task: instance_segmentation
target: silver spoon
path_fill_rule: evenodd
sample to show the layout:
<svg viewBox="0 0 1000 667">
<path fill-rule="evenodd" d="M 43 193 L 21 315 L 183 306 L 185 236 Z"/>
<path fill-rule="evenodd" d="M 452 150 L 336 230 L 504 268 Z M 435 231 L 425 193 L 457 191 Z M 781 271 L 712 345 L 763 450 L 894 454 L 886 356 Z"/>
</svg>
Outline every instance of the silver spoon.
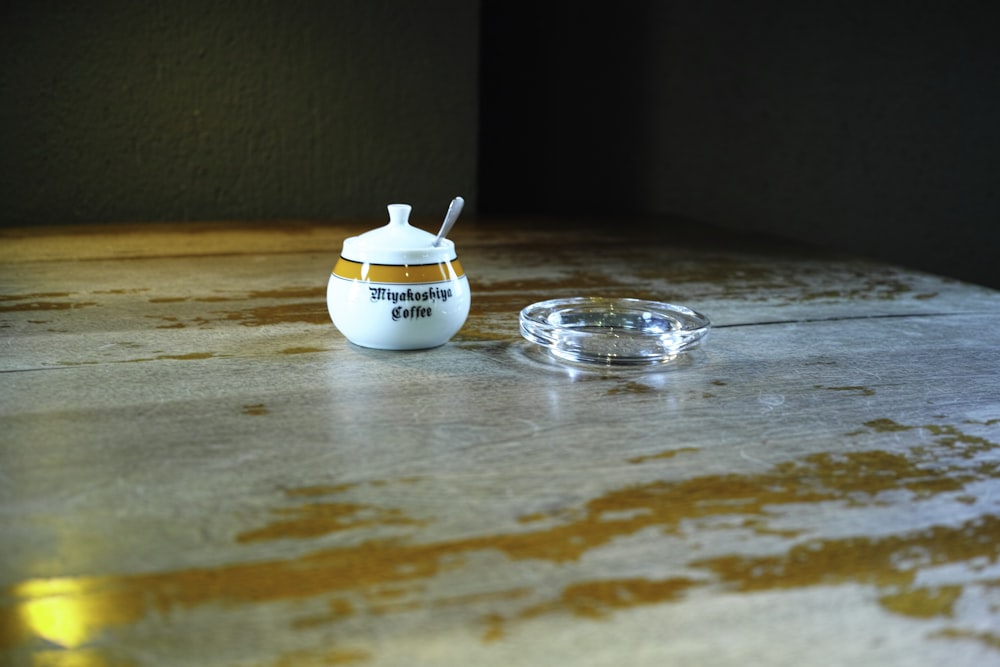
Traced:
<svg viewBox="0 0 1000 667">
<path fill-rule="evenodd" d="M 433 247 L 438 247 L 442 241 L 452 228 L 460 214 L 464 204 L 464 199 L 460 196 L 454 198 L 450 204 L 441 228 L 432 244 Z"/>
</svg>

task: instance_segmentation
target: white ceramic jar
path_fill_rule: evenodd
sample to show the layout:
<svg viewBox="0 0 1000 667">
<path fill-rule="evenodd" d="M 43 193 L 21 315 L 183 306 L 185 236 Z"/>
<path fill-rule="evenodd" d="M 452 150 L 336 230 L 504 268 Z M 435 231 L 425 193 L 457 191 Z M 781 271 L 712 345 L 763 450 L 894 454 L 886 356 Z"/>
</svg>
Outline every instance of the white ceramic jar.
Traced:
<svg viewBox="0 0 1000 667">
<path fill-rule="evenodd" d="M 363 347 L 393 350 L 423 349 L 442 345 L 458 332 L 467 318 L 471 300 L 468 280 L 458 260 L 453 241 L 444 238 L 435 246 L 435 235 L 409 225 L 410 206 L 403 204 L 388 205 L 389 224 L 354 237 L 345 239 L 341 255 L 332 272 L 327 288 L 327 302 L 330 315 L 336 327 L 348 340 Z"/>
</svg>

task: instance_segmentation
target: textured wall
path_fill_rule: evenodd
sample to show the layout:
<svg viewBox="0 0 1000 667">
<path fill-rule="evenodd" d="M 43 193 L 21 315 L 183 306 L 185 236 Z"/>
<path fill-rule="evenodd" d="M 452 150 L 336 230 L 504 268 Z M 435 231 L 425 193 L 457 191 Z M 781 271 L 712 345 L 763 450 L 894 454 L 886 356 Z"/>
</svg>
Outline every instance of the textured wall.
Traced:
<svg viewBox="0 0 1000 667">
<path fill-rule="evenodd" d="M 621 212 L 672 215 L 821 243 L 1000 286 L 1000 266 L 994 259 L 1000 240 L 1000 5 L 982 0 L 955 3 L 869 2 L 679 2 L 632 0 L 609 7 L 484 0 L 484 66 L 503 90 L 484 89 L 482 207 L 484 211 L 569 214 Z M 514 128 L 517 141 L 488 141 L 497 128 Z"/>
<path fill-rule="evenodd" d="M 652 65 L 668 85 L 650 90 L 652 167 L 641 176 L 653 208 L 834 245 L 1000 286 L 995 254 L 1000 245 L 1000 15 L 995 3 L 969 1 L 958 3 L 806 3 L 742 3 L 723 12 L 698 3 L 673 13 L 656 4 L 655 20 L 667 27 L 663 42 L 683 45 L 684 50 L 657 49 Z M 693 36 L 706 24 L 716 27 L 695 42 Z"/>
<path fill-rule="evenodd" d="M 437 218 L 454 195 L 463 194 L 475 206 L 478 38 L 478 3 L 461 0 L 360 0 L 345 2 L 314 0 L 164 0 L 157 2 L 96 1 L 85 3 L 16 0 L 5 4 L 0 29 L 3 58 L 0 74 L 0 198 L 3 224 L 138 220 L 381 217 L 388 201 L 406 201 Z"/>
</svg>

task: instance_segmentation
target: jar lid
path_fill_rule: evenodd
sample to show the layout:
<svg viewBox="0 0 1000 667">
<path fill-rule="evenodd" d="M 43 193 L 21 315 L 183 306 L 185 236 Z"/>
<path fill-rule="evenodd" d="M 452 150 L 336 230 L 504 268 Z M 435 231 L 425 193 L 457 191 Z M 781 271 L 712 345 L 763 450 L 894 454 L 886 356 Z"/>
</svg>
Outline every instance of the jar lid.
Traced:
<svg viewBox="0 0 1000 667">
<path fill-rule="evenodd" d="M 447 239 L 442 239 L 438 246 L 434 245 L 435 235 L 410 225 L 409 217 L 412 207 L 406 204 L 392 204 L 387 207 L 389 214 L 389 221 L 386 225 L 344 240 L 342 255 L 347 260 L 380 264 L 399 264 L 416 265 L 447 261 L 457 258 L 454 243 Z"/>
<path fill-rule="evenodd" d="M 710 330 L 710 323 L 707 317 L 686 307 L 659 302 L 627 298 L 573 297 L 539 302 L 524 308 L 520 314 L 520 330 L 524 338 L 545 348 L 555 357 L 568 361 L 609 365 L 643 365 L 660 364 L 676 359 L 678 355 L 694 348 L 703 340 Z"/>
</svg>

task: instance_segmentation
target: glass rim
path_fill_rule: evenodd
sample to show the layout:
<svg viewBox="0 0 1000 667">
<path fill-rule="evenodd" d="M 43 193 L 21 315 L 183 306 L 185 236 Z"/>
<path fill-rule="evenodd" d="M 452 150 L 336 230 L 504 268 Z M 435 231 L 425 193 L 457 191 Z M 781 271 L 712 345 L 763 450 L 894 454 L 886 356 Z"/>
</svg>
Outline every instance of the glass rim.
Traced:
<svg viewBox="0 0 1000 667">
<path fill-rule="evenodd" d="M 634 298 L 623 298 L 578 296 L 537 302 L 522 309 L 519 316 L 520 332 L 525 339 L 547 349 L 554 356 L 567 361 L 614 366 L 652 365 L 666 363 L 701 344 L 712 327 L 708 317 L 687 307 L 668 303 Z"/>
</svg>

